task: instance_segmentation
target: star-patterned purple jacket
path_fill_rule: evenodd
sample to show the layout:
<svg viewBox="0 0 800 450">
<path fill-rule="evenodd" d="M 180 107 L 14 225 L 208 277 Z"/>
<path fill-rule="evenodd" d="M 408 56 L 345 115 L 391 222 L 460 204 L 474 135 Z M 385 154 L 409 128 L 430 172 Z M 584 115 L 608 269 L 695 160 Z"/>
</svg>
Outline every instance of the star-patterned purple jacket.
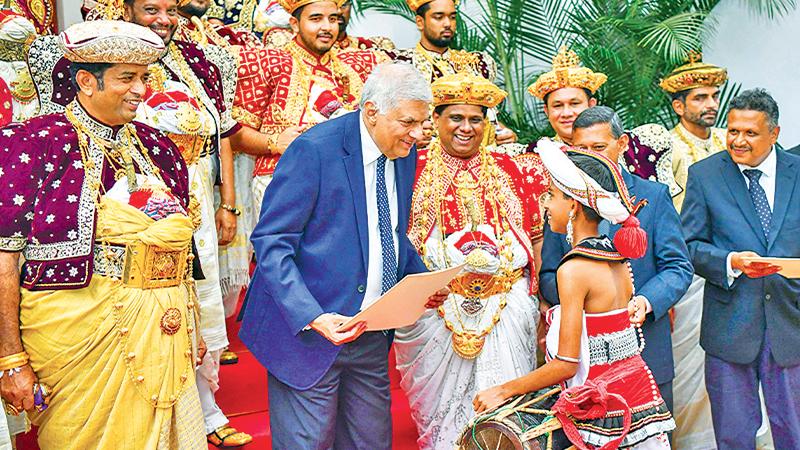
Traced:
<svg viewBox="0 0 800 450">
<path fill-rule="evenodd" d="M 93 271 L 93 255 L 96 219 L 96 200 L 85 178 L 85 172 L 76 130 L 63 113 L 35 117 L 26 122 L 12 124 L 0 130 L 0 208 L 3 212 L 0 221 L 0 251 L 22 252 L 25 258 L 21 286 L 30 290 L 75 289 L 86 287 L 90 282 Z M 189 203 L 188 171 L 179 152 L 168 138 L 153 128 L 133 122 L 137 133 L 164 181 L 186 209 Z M 100 138 L 115 141 L 119 128 L 111 128 L 95 120 L 79 105 L 74 110 L 77 119 Z M 90 145 L 90 158 L 102 172 L 102 183 L 105 189 L 111 189 L 115 182 L 114 171 L 105 162 L 103 152 Z"/>
</svg>

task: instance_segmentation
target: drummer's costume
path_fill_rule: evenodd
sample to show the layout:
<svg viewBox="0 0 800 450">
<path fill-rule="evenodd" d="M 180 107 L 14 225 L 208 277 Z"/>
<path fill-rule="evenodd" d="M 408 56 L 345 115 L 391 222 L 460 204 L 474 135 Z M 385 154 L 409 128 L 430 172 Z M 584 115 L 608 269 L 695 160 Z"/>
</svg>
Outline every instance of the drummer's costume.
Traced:
<svg viewBox="0 0 800 450">
<path fill-rule="evenodd" d="M 340 52 L 332 50 L 319 58 L 304 47 L 298 37 L 294 37 L 283 49 L 266 48 L 240 52 L 239 73 L 233 112 L 236 120 L 267 135 L 273 149 L 280 134 L 291 126 L 313 126 L 341 113 L 357 109 L 364 82 L 375 66 L 386 59 L 381 53 L 369 51 L 356 51 Z M 265 189 L 271 180 L 280 155 L 274 153 L 257 158 L 254 171 L 253 196 L 257 218 Z M 290 12 L 310 2 L 306 0 L 281 0 L 283 7 Z"/>
<path fill-rule="evenodd" d="M 418 445 L 424 449 L 450 448 L 471 415 L 473 398 L 478 391 L 523 375 L 534 369 L 536 361 L 536 328 L 538 309 L 533 243 L 541 239 L 542 221 L 537 198 L 548 186 L 542 174 L 521 169 L 509 156 L 490 152 L 483 143 L 480 150 L 468 160 L 450 156 L 436 139 L 428 149 L 419 153 L 408 236 L 430 270 L 440 270 L 467 262 L 467 272 L 457 277 L 450 285 L 452 293 L 439 310 L 428 310 L 416 324 L 396 331 L 395 348 L 398 368 L 402 375 L 401 386 L 408 397 L 419 434 Z M 501 102 L 506 93 L 482 77 L 461 74 L 440 77 L 432 86 L 434 105 L 469 104 L 492 108 Z"/>
<path fill-rule="evenodd" d="M 195 382 L 193 342 L 196 338 L 197 306 L 193 293 L 191 240 L 195 226 L 185 164 L 173 143 L 156 129 L 135 122 L 113 128 L 95 120 L 74 100 L 60 113 L 41 116 L 20 124 L 13 124 L 0 131 L 0 175 L 3 184 L 0 201 L 5 216 L 0 233 L 0 251 L 21 252 L 25 258 L 21 282 L 20 325 L 23 345 L 39 380 L 53 388 L 48 410 L 30 414 L 37 429 L 40 449 L 204 449 L 203 420 Z M 164 50 L 162 39 L 146 28 L 123 22 L 100 22 L 76 24 L 61 35 L 58 42 L 71 61 L 90 63 L 151 64 Z"/>
<path fill-rule="evenodd" d="M 620 155 L 620 163 L 629 172 L 647 180 L 660 182 L 667 185 L 673 195 L 679 190 L 672 175 L 671 164 L 671 137 L 667 129 L 657 124 L 645 124 L 625 132 L 629 137 L 628 149 Z M 577 54 L 563 45 L 553 59 L 551 70 L 541 75 L 527 90 L 530 94 L 542 101 L 549 94 L 559 89 L 569 87 L 589 90 L 593 96 L 607 80 L 606 75 L 581 65 L 580 59 Z M 535 151 L 537 143 L 533 141 L 526 150 L 530 153 Z M 562 139 L 556 135 L 553 139 L 557 141 Z"/>
<path fill-rule="evenodd" d="M 640 355 L 644 344 L 644 336 L 640 328 L 634 328 L 630 323 L 627 308 L 601 313 L 584 313 L 584 325 L 581 341 L 581 348 L 576 375 L 562 385 L 568 390 L 554 407 L 569 437 L 575 444 L 576 435 L 570 436 L 570 423 L 574 423 L 581 441 L 598 447 L 620 438 L 618 445 L 623 448 L 650 449 L 670 449 L 666 433 L 675 428 L 675 423 L 661 395 L 652 372 Z M 634 204 L 625 184 L 617 164 L 592 151 L 572 150 L 566 154 L 559 144 L 548 141 L 540 141 L 537 150 L 553 182 L 561 192 L 596 211 L 603 219 L 623 226 L 612 240 L 606 236 L 587 238 L 576 244 L 562 259 L 559 266 L 574 258 L 584 258 L 612 263 L 628 264 L 633 279 L 633 271 L 630 267 L 629 258 L 641 258 L 647 251 L 646 236 L 635 215 L 645 202 Z M 565 413 L 575 417 L 583 417 L 580 405 L 570 402 L 585 391 L 599 387 L 605 389 L 611 397 L 620 396 L 625 400 L 621 406 L 606 399 L 608 410 L 599 417 L 588 416 L 583 420 L 566 420 Z M 592 157 L 603 163 L 612 173 L 617 192 L 609 193 L 582 171 L 568 158 L 567 154 L 579 154 Z M 558 355 L 561 310 L 559 304 L 548 311 L 547 320 L 550 326 L 546 340 L 546 359 L 565 359 Z M 620 432 L 624 427 L 622 411 L 630 409 L 631 423 L 623 437 Z"/>
<path fill-rule="evenodd" d="M 673 331 L 673 354 L 675 359 L 674 398 L 674 412 L 677 428 L 673 435 L 673 441 L 678 448 L 716 448 L 709 398 L 705 385 L 705 353 L 699 343 L 703 305 L 704 278 L 694 275 L 692 283 L 684 296 L 675 306 L 675 321 Z M 683 203 L 689 167 L 695 163 L 711 155 L 726 150 L 726 129 L 710 127 L 708 139 L 702 139 L 690 132 L 679 122 L 671 131 L 672 141 L 672 169 L 679 192 L 673 195 L 674 206 L 679 213 Z M 690 62 L 676 68 L 661 81 L 660 86 L 670 95 L 702 87 L 718 87 L 728 79 L 726 69 L 705 63 L 692 56 Z"/>
<path fill-rule="evenodd" d="M 9 122 L 21 122 L 33 117 L 37 114 L 39 107 L 36 91 L 27 66 L 25 55 L 25 45 L 28 40 L 36 36 L 37 32 L 33 23 L 23 16 L 10 10 L 0 10 L 0 78 L 4 83 L 10 95 L 10 99 L 6 97 L 0 107 L 7 109 L 6 101 L 10 100 L 11 114 Z"/>
</svg>

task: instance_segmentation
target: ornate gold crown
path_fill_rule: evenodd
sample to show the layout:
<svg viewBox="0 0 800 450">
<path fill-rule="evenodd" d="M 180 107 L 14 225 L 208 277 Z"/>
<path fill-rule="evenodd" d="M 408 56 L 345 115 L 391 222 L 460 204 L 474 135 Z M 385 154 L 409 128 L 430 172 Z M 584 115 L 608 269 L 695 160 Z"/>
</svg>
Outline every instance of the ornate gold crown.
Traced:
<svg viewBox="0 0 800 450">
<path fill-rule="evenodd" d="M 661 88 L 671 94 L 700 87 L 716 87 L 722 85 L 727 79 L 727 69 L 702 62 L 702 53 L 692 51 L 689 54 L 689 62 L 676 68 L 660 82 Z"/>
<path fill-rule="evenodd" d="M 504 91 L 485 78 L 461 72 L 456 74 L 448 75 L 438 78 L 431 86 L 433 97 L 433 103 L 434 107 L 442 105 L 465 104 L 483 106 L 490 108 L 497 106 L 508 94 Z"/>
<path fill-rule="evenodd" d="M 324 1 L 331 1 L 337 4 L 340 8 L 346 0 L 278 0 L 281 7 L 289 13 L 292 14 L 299 8 L 307 5 L 313 3 Z"/>
<path fill-rule="evenodd" d="M 148 65 L 159 59 L 164 52 L 165 47 L 161 38 L 149 29 L 135 24 L 122 21 L 97 20 L 89 22 L 82 22 L 71 26 L 60 34 L 58 42 L 59 46 L 68 60 L 79 63 L 110 63 L 115 64 L 122 63 L 144 65 Z"/>
<path fill-rule="evenodd" d="M 426 4 L 434 0 L 406 0 L 407 5 L 408 5 L 412 12 L 416 12 L 419 8 Z M 456 7 L 458 6 L 459 2 L 459 0 L 454 0 L 454 3 Z"/>
<path fill-rule="evenodd" d="M 565 46 L 562 46 L 557 54 L 553 59 L 553 66 L 552 70 L 541 75 L 528 89 L 529 93 L 537 98 L 542 99 L 549 93 L 561 88 L 570 87 L 589 89 L 593 93 L 606 82 L 607 77 L 604 73 L 595 72 L 588 68 L 580 66 L 580 60 L 576 53 Z"/>
</svg>

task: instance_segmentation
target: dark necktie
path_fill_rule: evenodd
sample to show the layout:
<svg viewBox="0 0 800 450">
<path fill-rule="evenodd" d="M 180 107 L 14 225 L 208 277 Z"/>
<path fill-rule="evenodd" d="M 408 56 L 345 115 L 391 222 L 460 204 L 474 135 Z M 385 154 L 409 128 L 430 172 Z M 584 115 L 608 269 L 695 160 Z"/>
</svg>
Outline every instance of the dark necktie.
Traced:
<svg viewBox="0 0 800 450">
<path fill-rule="evenodd" d="M 747 169 L 742 172 L 749 180 L 749 192 L 762 226 L 765 236 L 769 236 L 769 230 L 772 214 L 765 191 L 759 182 L 760 178 L 763 174 L 763 172 L 757 169 Z"/>
<path fill-rule="evenodd" d="M 382 265 L 383 271 L 381 292 L 384 293 L 397 283 L 397 266 L 391 220 L 391 216 L 386 184 L 385 170 L 387 159 L 386 155 L 381 155 L 377 161 L 377 198 L 378 220 L 382 253 Z"/>
</svg>

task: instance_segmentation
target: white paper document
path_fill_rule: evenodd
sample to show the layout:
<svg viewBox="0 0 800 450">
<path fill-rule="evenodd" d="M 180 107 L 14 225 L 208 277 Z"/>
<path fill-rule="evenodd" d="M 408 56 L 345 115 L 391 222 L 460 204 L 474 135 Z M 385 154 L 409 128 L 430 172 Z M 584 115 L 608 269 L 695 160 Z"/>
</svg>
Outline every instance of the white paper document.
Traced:
<svg viewBox="0 0 800 450">
<path fill-rule="evenodd" d="M 340 326 L 337 331 L 347 330 L 359 322 L 365 322 L 367 326 L 367 331 L 387 330 L 407 326 L 416 322 L 426 310 L 425 306 L 430 296 L 446 286 L 460 272 L 464 264 L 450 268 L 438 271 L 410 275 L 405 277 L 374 303 Z"/>
<path fill-rule="evenodd" d="M 768 263 L 782 267 L 778 274 L 779 274 L 787 278 L 794 279 L 800 278 L 800 258 L 787 258 L 765 257 L 760 257 L 756 258 L 742 258 L 748 261 Z"/>
</svg>

